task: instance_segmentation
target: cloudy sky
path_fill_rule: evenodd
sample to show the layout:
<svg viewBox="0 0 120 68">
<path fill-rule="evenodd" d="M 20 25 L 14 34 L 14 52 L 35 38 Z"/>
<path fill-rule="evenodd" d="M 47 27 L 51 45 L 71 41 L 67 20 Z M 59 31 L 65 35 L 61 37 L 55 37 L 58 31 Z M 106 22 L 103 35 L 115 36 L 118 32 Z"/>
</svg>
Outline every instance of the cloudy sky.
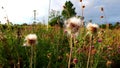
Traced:
<svg viewBox="0 0 120 68">
<path fill-rule="evenodd" d="M 18 24 L 27 23 L 29 24 L 33 22 L 33 10 L 37 10 L 37 21 L 45 22 L 47 23 L 48 12 L 49 8 L 49 2 L 50 0 L 0 0 L 0 21 L 3 23 L 7 22 L 5 20 L 6 15 L 10 21 L 14 23 L 20 23 Z M 120 5 L 120 0 L 83 0 L 83 4 L 86 6 L 84 10 L 84 14 L 85 20 L 86 22 L 90 20 L 93 20 L 94 23 L 103 23 L 107 21 L 108 22 L 115 22 L 119 21 L 120 23 L 120 8 L 119 3 Z M 66 2 L 64 1 L 70 1 L 68 0 L 51 0 L 51 3 L 50 9 L 53 9 L 57 11 L 62 11 L 64 3 Z M 81 2 L 80 4 L 79 0 L 70 0 L 74 5 L 74 6 L 76 9 L 77 15 L 81 15 Z M 105 19 L 100 19 L 100 16 L 104 14 L 100 12 L 100 7 L 104 7 L 105 16 Z"/>
</svg>

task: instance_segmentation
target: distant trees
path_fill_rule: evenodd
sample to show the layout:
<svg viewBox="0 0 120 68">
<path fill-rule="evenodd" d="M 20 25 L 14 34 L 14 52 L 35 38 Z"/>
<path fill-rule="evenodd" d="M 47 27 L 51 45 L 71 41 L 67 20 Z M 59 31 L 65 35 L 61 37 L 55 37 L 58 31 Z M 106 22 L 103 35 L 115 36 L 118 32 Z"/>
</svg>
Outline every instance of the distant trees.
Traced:
<svg viewBox="0 0 120 68">
<path fill-rule="evenodd" d="M 56 24 L 58 24 L 58 22 L 57 22 L 60 18 L 60 16 L 52 18 L 49 22 L 49 25 L 54 26 Z"/>
<path fill-rule="evenodd" d="M 63 25 L 63 20 L 66 19 L 67 19 L 73 16 L 76 16 L 75 8 L 74 8 L 72 3 L 70 2 L 72 1 L 66 1 L 65 5 L 63 6 L 64 10 L 63 8 L 61 15 L 60 12 L 52 9 L 50 13 L 49 20 L 50 18 L 49 25 L 53 26 L 57 24 L 58 25 L 62 27 Z"/>
<path fill-rule="evenodd" d="M 63 19 L 64 18 L 66 19 L 71 17 L 73 16 L 76 16 L 75 7 L 74 9 L 73 5 L 71 1 L 66 1 L 65 5 L 62 7 L 64 8 L 62 12 Z"/>
<path fill-rule="evenodd" d="M 113 26 L 113 24 L 107 24 L 109 25 L 109 29 L 119 29 L 120 27 L 120 22 L 116 22 Z M 104 29 L 106 28 L 106 24 L 101 24 L 100 27 Z"/>
<path fill-rule="evenodd" d="M 120 22 L 115 22 L 117 23 L 113 26 L 116 28 L 120 28 Z"/>
<path fill-rule="evenodd" d="M 49 20 L 50 18 L 49 25 L 53 26 L 56 25 L 56 24 L 61 26 L 61 28 L 63 24 L 62 20 L 63 22 L 62 17 L 60 14 L 60 12 L 52 9 L 50 13 Z"/>
<path fill-rule="evenodd" d="M 26 23 L 21 24 L 24 26 L 29 25 Z"/>
<path fill-rule="evenodd" d="M 50 19 L 60 16 L 60 11 L 57 11 L 53 9 L 52 8 L 50 12 L 49 19 Z"/>
</svg>

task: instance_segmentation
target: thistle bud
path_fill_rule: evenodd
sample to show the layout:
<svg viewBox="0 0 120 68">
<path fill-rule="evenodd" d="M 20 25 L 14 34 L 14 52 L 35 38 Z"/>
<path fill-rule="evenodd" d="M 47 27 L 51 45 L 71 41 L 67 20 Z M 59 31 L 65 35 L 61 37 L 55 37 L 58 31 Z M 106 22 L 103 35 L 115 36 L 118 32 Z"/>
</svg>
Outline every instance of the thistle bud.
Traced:
<svg viewBox="0 0 120 68">
<path fill-rule="evenodd" d="M 82 2 L 82 0 L 79 1 Z"/>
<path fill-rule="evenodd" d="M 104 8 L 102 6 L 101 9 L 102 13 L 104 10 Z"/>
<path fill-rule="evenodd" d="M 78 59 L 74 58 L 73 61 L 74 64 L 77 64 L 78 63 Z"/>
<path fill-rule="evenodd" d="M 83 5 L 82 8 L 85 8 L 85 5 Z"/>
<path fill-rule="evenodd" d="M 100 16 L 100 18 L 104 18 L 104 16 Z"/>
</svg>

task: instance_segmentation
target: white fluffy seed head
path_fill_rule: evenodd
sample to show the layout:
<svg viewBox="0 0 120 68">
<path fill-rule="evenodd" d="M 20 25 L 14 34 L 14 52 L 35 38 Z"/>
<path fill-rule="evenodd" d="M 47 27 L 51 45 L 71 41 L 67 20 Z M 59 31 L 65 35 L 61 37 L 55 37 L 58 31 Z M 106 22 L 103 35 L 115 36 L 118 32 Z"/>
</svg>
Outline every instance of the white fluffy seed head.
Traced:
<svg viewBox="0 0 120 68">
<path fill-rule="evenodd" d="M 25 40 L 32 39 L 36 39 L 37 41 L 37 35 L 35 34 L 30 34 L 26 36 Z"/>
<path fill-rule="evenodd" d="M 69 18 L 67 21 L 66 19 L 64 23 L 66 27 L 70 27 L 70 25 L 71 23 L 77 25 L 77 26 L 81 26 L 82 25 L 81 20 L 81 19 L 76 17 L 73 17 Z"/>
<path fill-rule="evenodd" d="M 97 31 L 99 27 L 97 24 L 88 23 L 86 27 L 88 31 L 93 33 L 97 32 Z"/>
<path fill-rule="evenodd" d="M 81 20 L 80 18 L 76 17 L 72 17 L 68 19 L 64 22 L 65 27 L 65 31 L 66 30 L 68 34 L 74 34 L 78 32 L 81 25 L 82 25 Z"/>
<path fill-rule="evenodd" d="M 30 34 L 25 37 L 26 45 L 33 45 L 37 44 L 37 35 L 35 34 Z"/>
<path fill-rule="evenodd" d="M 98 25 L 94 23 L 95 24 L 89 23 L 88 23 L 86 27 L 88 30 L 92 27 L 99 29 L 98 28 L 100 27 Z"/>
</svg>

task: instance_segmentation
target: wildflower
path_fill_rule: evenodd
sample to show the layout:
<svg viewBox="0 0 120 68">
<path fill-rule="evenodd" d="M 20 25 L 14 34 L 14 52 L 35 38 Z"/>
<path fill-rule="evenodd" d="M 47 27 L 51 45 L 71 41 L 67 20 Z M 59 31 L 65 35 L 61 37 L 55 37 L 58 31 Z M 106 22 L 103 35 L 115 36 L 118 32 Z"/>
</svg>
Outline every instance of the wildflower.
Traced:
<svg viewBox="0 0 120 68">
<path fill-rule="evenodd" d="M 117 47 L 120 49 L 120 46 Z"/>
<path fill-rule="evenodd" d="M 100 18 L 104 18 L 104 16 L 100 16 Z"/>
<path fill-rule="evenodd" d="M 77 64 L 78 63 L 78 59 L 74 58 L 73 61 L 74 64 Z"/>
<path fill-rule="evenodd" d="M 82 2 L 82 0 L 79 1 Z"/>
<path fill-rule="evenodd" d="M 92 49 L 91 54 L 94 55 L 96 54 L 97 50 L 96 49 Z"/>
<path fill-rule="evenodd" d="M 110 51 L 114 49 L 113 48 L 109 46 L 107 47 L 109 51 L 110 49 Z"/>
<path fill-rule="evenodd" d="M 82 8 L 85 8 L 85 5 L 83 5 Z"/>
<path fill-rule="evenodd" d="M 90 47 L 93 49 L 96 47 L 93 45 Z"/>
<path fill-rule="evenodd" d="M 82 19 L 75 17 L 71 17 L 73 18 L 70 18 L 64 22 L 66 30 L 69 35 L 72 35 L 70 34 L 77 36 L 79 31 L 80 26 L 82 25 L 81 20 Z"/>
<path fill-rule="evenodd" d="M 62 56 L 58 56 L 57 60 L 58 58 L 58 61 L 60 61 L 64 58 Z"/>
<path fill-rule="evenodd" d="M 102 39 L 104 39 L 104 36 L 103 38 L 105 31 L 104 30 L 100 30 L 98 33 L 98 37 Z"/>
<path fill-rule="evenodd" d="M 104 8 L 102 6 L 101 9 L 102 13 L 104 10 Z"/>
<path fill-rule="evenodd" d="M 79 44 L 79 40 L 75 40 L 76 45 L 78 42 Z"/>
<path fill-rule="evenodd" d="M 80 54 L 81 50 L 79 47 L 76 52 L 79 54 Z"/>
<path fill-rule="evenodd" d="M 65 35 L 67 32 L 67 30 L 64 30 Z"/>
<path fill-rule="evenodd" d="M 51 57 L 51 53 L 48 53 L 47 56 L 49 59 Z"/>
<path fill-rule="evenodd" d="M 66 52 L 66 56 L 68 59 L 70 55 L 67 53 Z"/>
<path fill-rule="evenodd" d="M 101 41 L 102 43 L 102 39 L 98 39 L 99 44 Z"/>
<path fill-rule="evenodd" d="M 99 27 L 97 24 L 88 23 L 86 27 L 89 33 L 96 33 Z"/>
<path fill-rule="evenodd" d="M 23 43 L 23 46 L 29 46 L 31 45 L 27 45 L 26 43 Z"/>
<path fill-rule="evenodd" d="M 106 66 L 109 67 L 110 67 L 112 63 L 113 62 L 109 60 L 106 62 Z"/>
<path fill-rule="evenodd" d="M 25 38 L 26 44 L 25 42 L 24 46 L 29 46 L 37 44 L 37 38 L 36 34 L 30 34 L 26 36 Z"/>
</svg>

